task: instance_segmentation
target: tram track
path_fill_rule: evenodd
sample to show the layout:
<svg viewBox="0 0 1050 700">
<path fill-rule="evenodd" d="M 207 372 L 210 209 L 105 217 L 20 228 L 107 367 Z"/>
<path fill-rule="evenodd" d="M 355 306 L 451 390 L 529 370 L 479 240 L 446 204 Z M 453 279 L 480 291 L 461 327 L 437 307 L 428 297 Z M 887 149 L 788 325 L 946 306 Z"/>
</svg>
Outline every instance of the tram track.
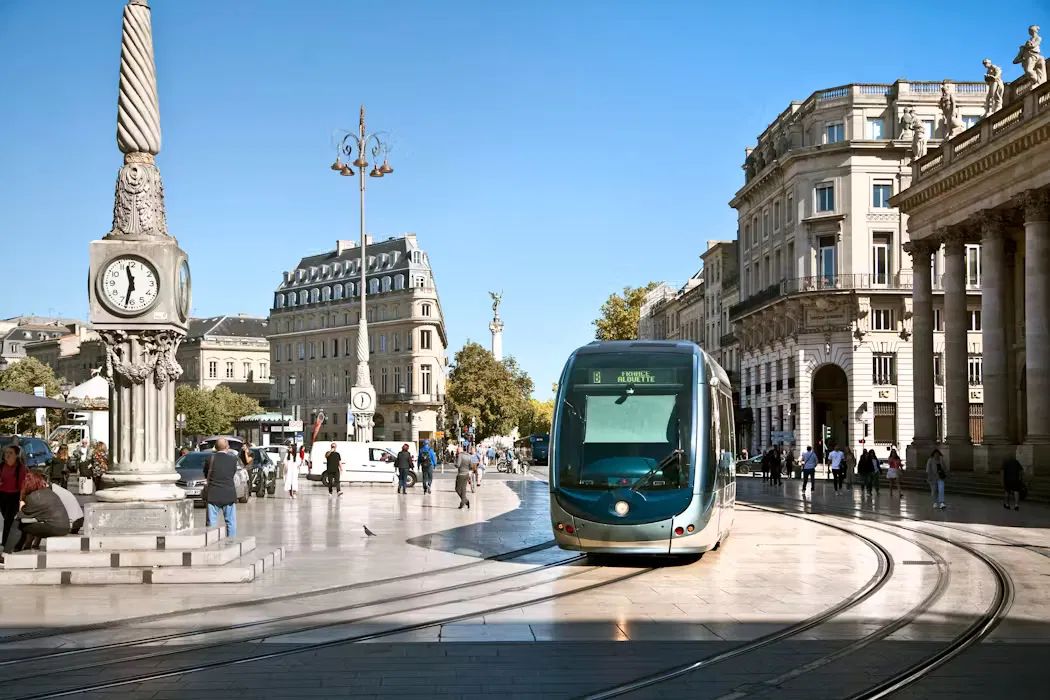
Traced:
<svg viewBox="0 0 1050 700">
<path fill-rule="evenodd" d="M 560 599 L 623 582 L 653 571 L 653 567 L 637 569 L 610 579 L 584 585 L 573 589 L 443 617 L 435 620 L 398 625 L 384 630 L 349 635 L 325 641 L 300 644 L 294 648 L 254 654 L 234 658 L 195 664 L 41 693 L 12 696 L 18 700 L 43 700 L 100 691 L 274 659 L 397 635 L 455 623 Z M 456 599 L 348 620 L 342 620 L 302 629 L 283 631 L 278 634 L 259 636 L 256 640 L 281 637 L 322 628 L 355 624 L 391 616 L 459 603 L 474 602 L 475 598 L 471 595 Z M 81 665 L 70 670 L 82 671 L 107 667 L 145 658 L 154 658 L 227 646 L 234 642 L 226 641 L 203 646 L 153 653 L 132 659 L 126 658 Z M 23 676 L 16 679 L 5 678 L 5 684 L 15 680 L 27 680 L 61 672 L 61 670 L 50 670 L 45 673 Z M 577 573 L 553 579 L 559 581 L 591 571 L 587 569 Z M 587 555 L 581 555 L 557 564 L 551 563 L 548 567 L 582 559 Z M 524 590 L 524 587 L 505 589 L 494 594 Z M 249 639 L 235 642 L 253 641 Z"/>
<path fill-rule="evenodd" d="M 58 628 L 39 629 L 0 637 L 0 645 L 57 637 L 96 631 L 102 631 L 205 613 L 261 606 L 292 600 L 296 601 L 311 598 L 370 588 L 393 583 L 416 580 L 420 578 L 468 570 L 494 562 L 510 561 L 534 553 L 556 547 L 556 541 L 552 539 L 537 544 L 484 557 L 476 561 L 385 578 L 326 587 L 300 592 L 269 596 L 264 599 L 252 599 L 126 618 L 120 620 Z M 1 668 L 20 659 L 0 660 Z"/>
<path fill-rule="evenodd" d="M 885 547 L 871 538 L 839 525 L 813 520 L 817 524 L 843 532 L 860 540 L 875 553 L 878 564 L 876 570 L 866 583 L 839 602 L 808 618 L 758 638 L 690 663 L 667 669 L 581 696 L 577 700 L 605 700 L 634 692 L 657 685 L 744 655 L 805 632 L 828 621 L 863 602 L 870 595 L 881 589 L 889 581 L 894 569 L 893 557 Z"/>
</svg>

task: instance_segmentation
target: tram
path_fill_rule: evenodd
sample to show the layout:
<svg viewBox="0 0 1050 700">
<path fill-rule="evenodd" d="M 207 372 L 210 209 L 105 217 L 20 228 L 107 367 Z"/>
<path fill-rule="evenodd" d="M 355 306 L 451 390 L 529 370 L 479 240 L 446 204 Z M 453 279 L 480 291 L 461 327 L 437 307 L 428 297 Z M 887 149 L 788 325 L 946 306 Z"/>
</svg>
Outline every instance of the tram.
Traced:
<svg viewBox="0 0 1050 700">
<path fill-rule="evenodd" d="M 736 452 L 731 387 L 727 373 L 695 343 L 671 341 L 611 341 L 590 343 L 573 352 L 563 370 L 556 397 L 549 452 L 551 521 L 555 539 L 561 548 L 595 553 L 662 554 L 700 553 L 717 547 L 729 534 L 734 518 L 735 490 L 734 456 Z"/>
</svg>

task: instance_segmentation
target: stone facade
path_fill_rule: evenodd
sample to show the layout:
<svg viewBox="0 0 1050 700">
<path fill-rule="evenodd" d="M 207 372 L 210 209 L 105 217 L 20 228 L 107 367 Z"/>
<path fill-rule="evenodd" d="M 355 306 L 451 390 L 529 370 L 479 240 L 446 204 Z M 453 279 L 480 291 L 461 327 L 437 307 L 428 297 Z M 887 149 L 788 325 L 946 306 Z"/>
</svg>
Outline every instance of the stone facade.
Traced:
<svg viewBox="0 0 1050 700">
<path fill-rule="evenodd" d="M 268 400 L 272 394 L 270 371 L 271 364 L 268 319 L 241 315 L 224 315 L 202 319 L 191 319 L 186 337 L 177 351 L 177 358 L 184 371 L 178 383 L 208 390 L 223 386 L 261 401 Z"/>
<path fill-rule="evenodd" d="M 447 341 L 442 310 L 428 256 L 419 246 L 414 233 L 377 242 L 368 241 L 368 280 L 367 299 L 371 378 L 378 398 L 373 439 L 378 440 L 429 439 L 440 427 L 439 415 L 444 402 Z M 356 334 L 360 313 L 360 250 L 355 241 L 338 241 L 335 250 L 303 258 L 293 270 L 286 272 L 274 295 L 269 339 L 274 381 L 272 399 L 306 421 L 323 409 L 326 420 L 319 433 L 318 440 L 346 439 L 349 394 L 356 378 Z"/>
<path fill-rule="evenodd" d="M 781 442 L 797 451 L 823 438 L 856 450 L 874 446 L 884 458 L 889 447 L 909 444 L 913 433 L 911 311 L 912 270 L 903 249 L 908 239 L 905 216 L 890 204 L 890 197 L 906 186 L 915 132 L 924 134 L 920 148 L 937 145 L 954 124 L 974 125 L 984 112 L 985 83 L 900 82 L 889 84 L 855 84 L 819 91 L 782 112 L 746 152 L 745 183 L 730 203 L 739 215 L 739 302 L 728 309 L 740 352 L 740 386 L 744 430 L 739 443 L 754 451 Z M 980 247 L 960 248 L 975 274 L 951 302 L 980 329 Z M 971 357 L 974 408 L 961 410 L 980 419 L 981 333 L 963 331 L 961 348 Z M 933 273 L 938 303 L 943 305 L 939 261 Z M 943 94 L 951 94 L 951 123 L 945 123 Z M 928 351 L 931 358 L 945 346 L 940 336 Z"/>
<path fill-rule="evenodd" d="M 98 333 L 79 323 L 72 326 L 71 331 L 59 336 L 28 344 L 25 349 L 26 355 L 37 359 L 53 369 L 57 377 L 62 378 L 74 385 L 82 384 L 101 372 L 107 359 L 105 347 Z"/>
<path fill-rule="evenodd" d="M 77 331 L 82 324 L 75 320 L 28 316 L 21 316 L 0 321 L 0 369 L 15 363 L 30 355 L 30 346 L 37 343 L 49 341 Z"/>
<path fill-rule="evenodd" d="M 912 292 L 915 390 L 913 400 L 916 427 L 908 452 L 910 460 L 923 461 L 935 445 L 940 445 L 954 471 L 998 472 L 1004 458 L 1016 455 L 1028 469 L 1045 473 L 1050 463 L 1050 194 L 1050 85 L 1023 77 L 1007 87 L 1003 107 L 911 164 L 911 186 L 893 198 L 893 204 L 907 214 L 916 283 Z M 979 389 L 983 408 L 983 435 L 975 435 L 973 421 L 966 421 L 967 403 L 972 401 L 977 389 L 968 385 L 969 357 L 974 341 L 971 306 L 961 303 L 969 280 L 966 246 L 982 245 L 981 341 L 985 349 L 982 370 L 988 381 Z M 938 342 L 938 298 L 928 281 L 931 267 L 936 280 L 938 259 L 943 259 L 944 312 L 944 401 L 947 424 L 943 436 L 936 427 L 938 369 L 931 358 Z"/>
</svg>

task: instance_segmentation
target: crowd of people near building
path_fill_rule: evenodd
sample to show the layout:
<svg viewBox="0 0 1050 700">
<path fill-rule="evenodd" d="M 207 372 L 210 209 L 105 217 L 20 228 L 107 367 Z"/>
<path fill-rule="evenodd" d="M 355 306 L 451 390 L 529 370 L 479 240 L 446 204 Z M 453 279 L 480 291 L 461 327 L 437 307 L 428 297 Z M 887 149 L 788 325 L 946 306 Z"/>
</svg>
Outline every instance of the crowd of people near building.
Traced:
<svg viewBox="0 0 1050 700">
<path fill-rule="evenodd" d="M 848 447 L 832 443 L 826 447 L 818 440 L 815 447 L 808 445 L 797 459 L 792 449 L 781 444 L 772 446 L 763 453 L 760 462 L 763 482 L 780 486 L 784 474 L 802 479 L 802 495 L 813 494 L 818 466 L 823 466 L 836 494 L 849 490 L 858 482 L 865 497 L 880 496 L 883 477 L 887 483 L 890 498 L 903 499 L 902 476 L 905 466 L 895 446 L 890 446 L 885 459 L 879 457 L 874 449 L 861 449 L 859 457 Z M 939 449 L 933 449 L 924 466 L 934 509 L 946 509 L 945 485 L 950 473 L 948 462 Z M 1010 457 L 1002 465 L 1004 497 L 1003 508 L 1019 510 L 1019 502 L 1027 492 L 1023 467 L 1016 458 Z M 740 456 L 743 461 L 749 458 L 745 449 Z"/>
</svg>

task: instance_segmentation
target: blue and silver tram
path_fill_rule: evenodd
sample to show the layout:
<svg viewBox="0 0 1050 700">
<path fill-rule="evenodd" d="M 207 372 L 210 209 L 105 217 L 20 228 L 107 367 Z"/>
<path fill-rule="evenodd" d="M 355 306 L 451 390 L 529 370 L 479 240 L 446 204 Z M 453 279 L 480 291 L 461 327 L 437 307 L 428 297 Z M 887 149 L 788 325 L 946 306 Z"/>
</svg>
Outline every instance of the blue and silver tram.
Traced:
<svg viewBox="0 0 1050 700">
<path fill-rule="evenodd" d="M 558 388 L 550 444 L 551 519 L 555 537 L 561 548 L 588 552 L 672 554 L 698 553 L 712 549 L 728 536 L 734 517 L 735 489 L 734 456 L 736 452 L 731 387 L 726 372 L 695 343 L 667 341 L 599 341 L 577 349 L 565 365 Z"/>
</svg>

